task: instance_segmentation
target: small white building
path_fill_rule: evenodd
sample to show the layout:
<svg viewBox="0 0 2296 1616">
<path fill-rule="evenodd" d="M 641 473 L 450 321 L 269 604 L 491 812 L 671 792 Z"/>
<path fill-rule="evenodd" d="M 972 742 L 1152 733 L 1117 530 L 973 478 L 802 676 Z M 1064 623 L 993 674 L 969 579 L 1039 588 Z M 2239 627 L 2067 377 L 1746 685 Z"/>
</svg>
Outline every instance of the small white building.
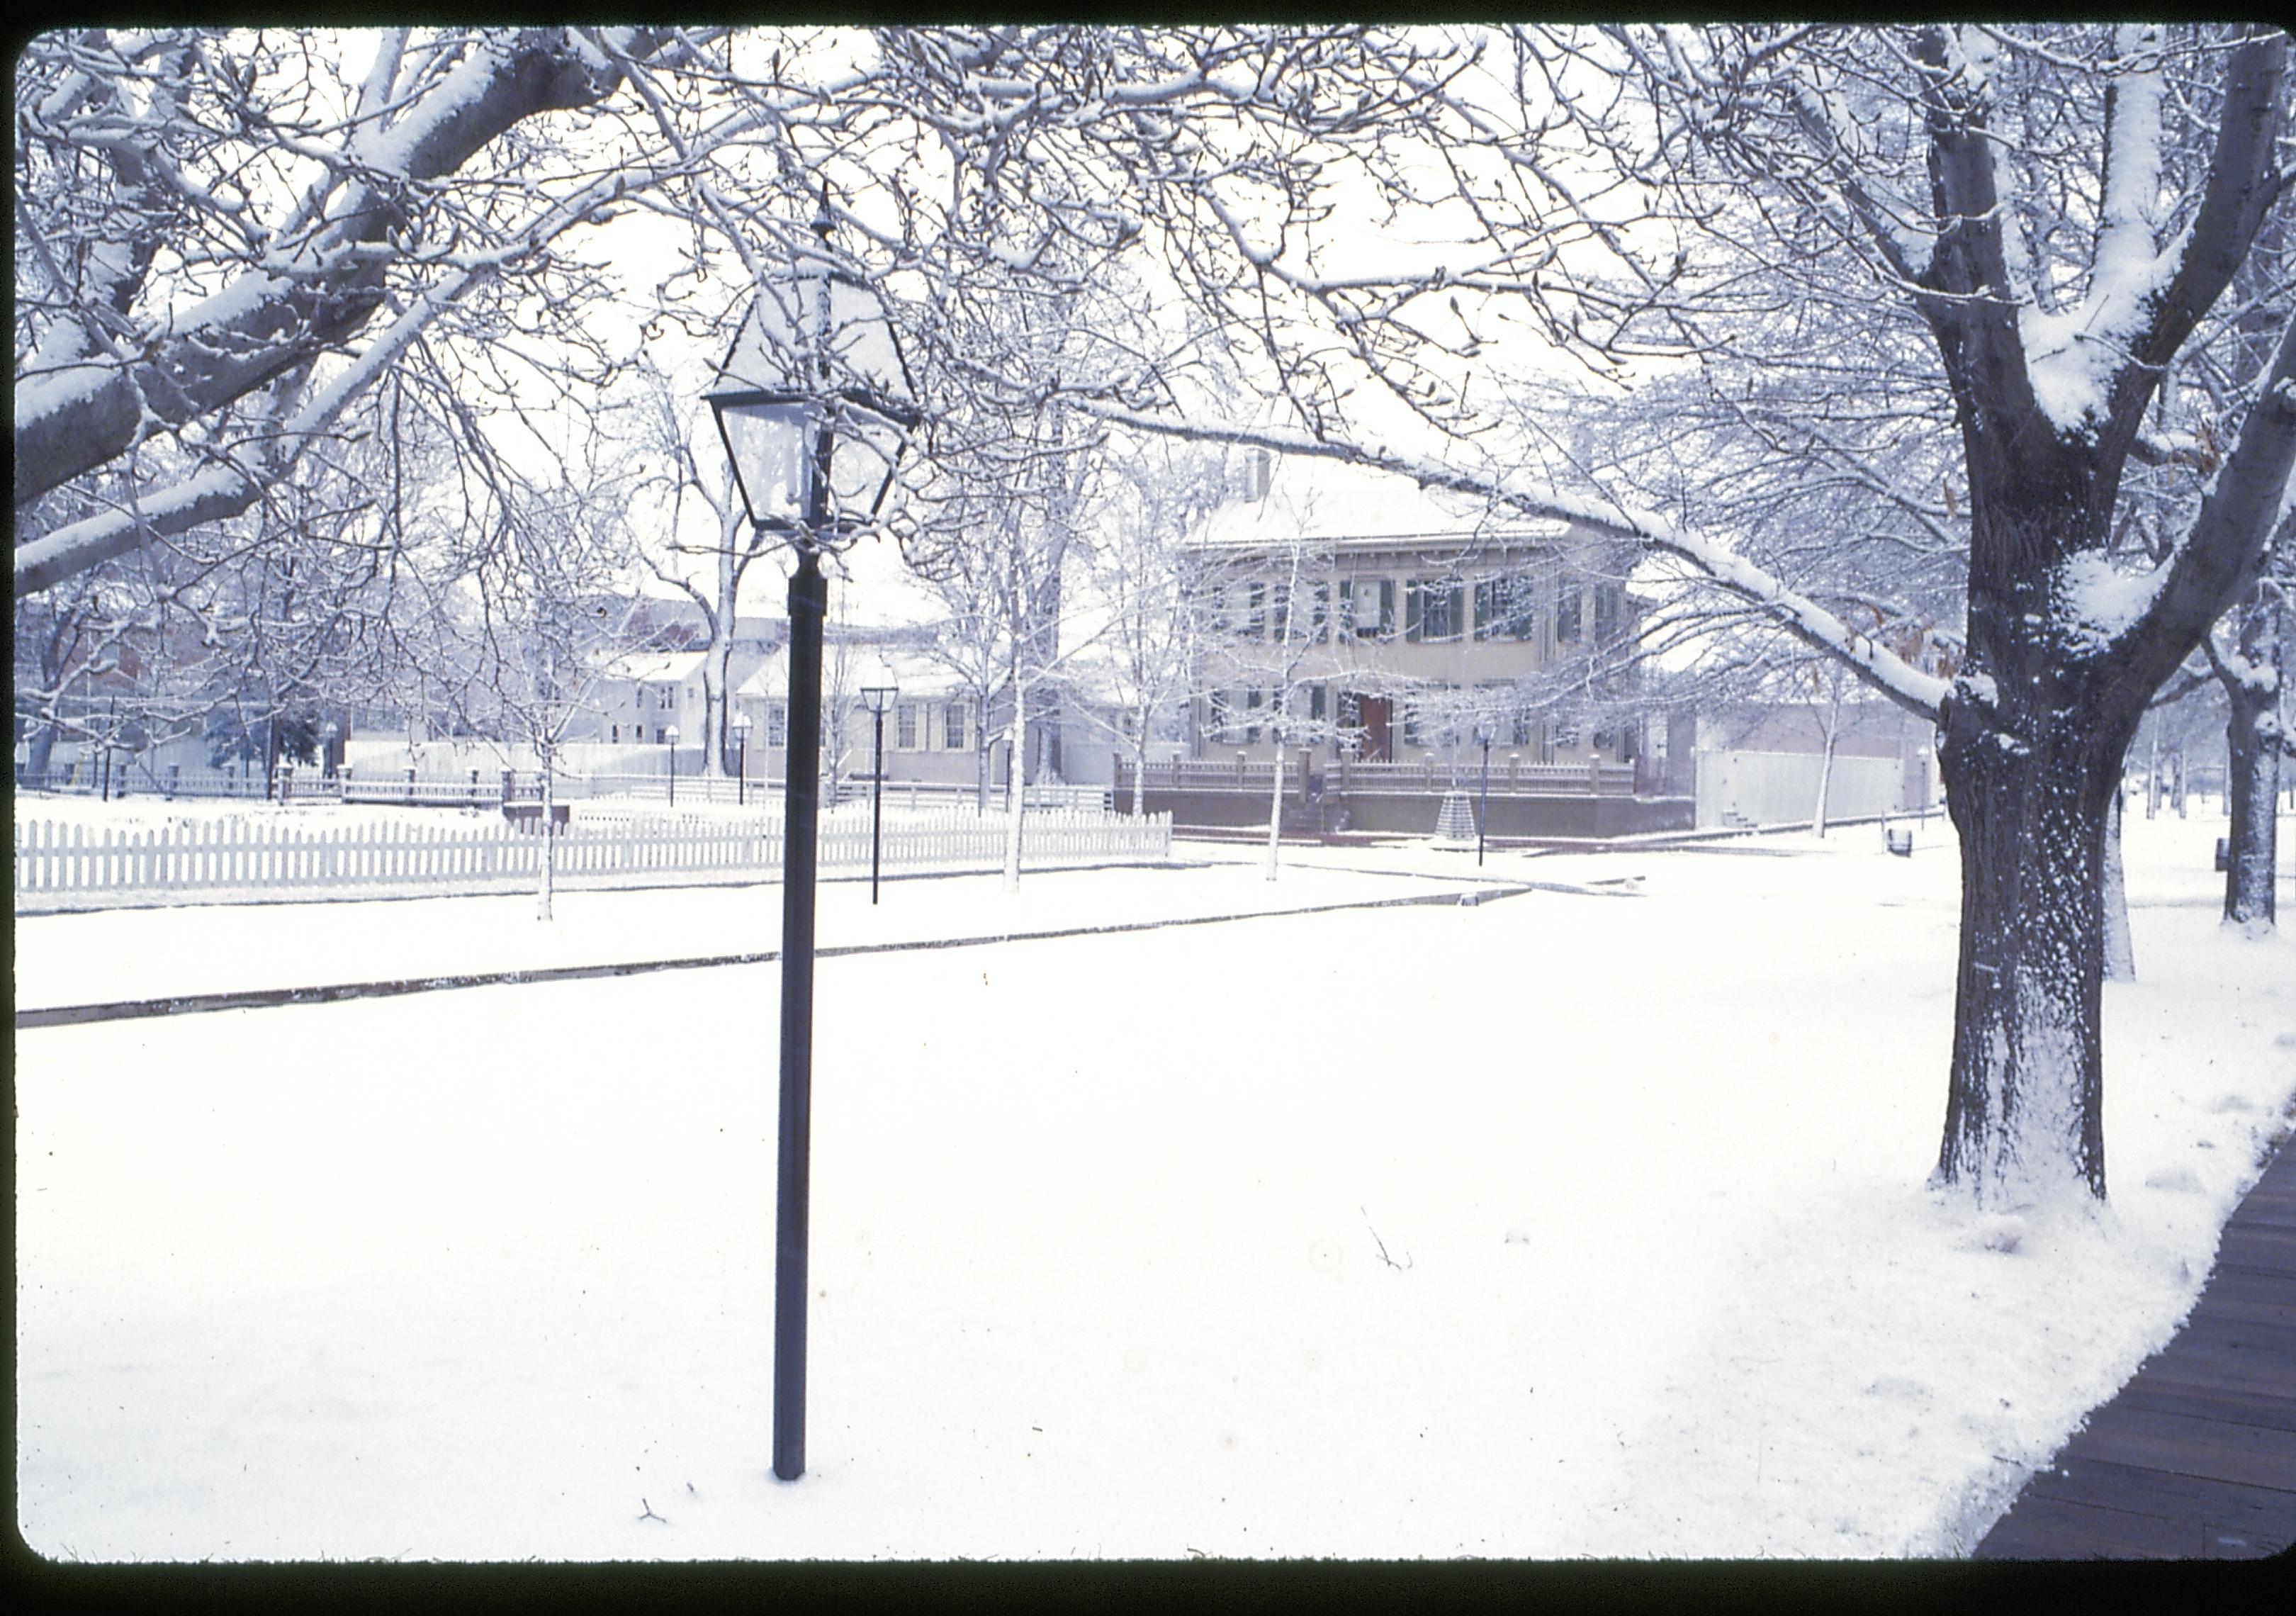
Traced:
<svg viewBox="0 0 2296 1616">
<path fill-rule="evenodd" d="M 1819 702 L 1747 702 L 1710 709 L 1695 718 L 1695 823 L 1699 828 L 1807 824 L 1818 817 L 1822 787 L 1826 821 L 1918 812 L 1939 804 L 1942 787 L 1935 763 L 1933 726 L 1891 702 L 1860 698 L 1834 706 Z"/>
<path fill-rule="evenodd" d="M 617 744 L 663 744 L 667 729 L 676 727 L 683 744 L 700 745 L 706 722 L 707 701 L 703 670 L 708 652 L 701 651 L 624 652 L 607 660 L 592 684 L 587 716 L 569 729 L 567 738 Z"/>
<path fill-rule="evenodd" d="M 862 694 L 864 687 L 888 683 L 898 692 L 884 718 L 884 772 L 888 782 L 973 785 L 978 780 L 984 731 L 977 699 L 952 669 L 916 646 L 914 633 L 889 640 L 871 632 L 840 633 L 832 627 L 824 649 L 822 760 L 824 772 L 834 779 L 865 777 L 873 771 L 873 723 Z M 788 740 L 789 649 L 784 645 L 765 659 L 734 691 L 734 713 L 749 719 L 746 773 L 755 780 L 783 779 Z M 1004 768 L 1004 746 L 997 743 L 989 759 L 991 785 L 1002 784 Z"/>
</svg>

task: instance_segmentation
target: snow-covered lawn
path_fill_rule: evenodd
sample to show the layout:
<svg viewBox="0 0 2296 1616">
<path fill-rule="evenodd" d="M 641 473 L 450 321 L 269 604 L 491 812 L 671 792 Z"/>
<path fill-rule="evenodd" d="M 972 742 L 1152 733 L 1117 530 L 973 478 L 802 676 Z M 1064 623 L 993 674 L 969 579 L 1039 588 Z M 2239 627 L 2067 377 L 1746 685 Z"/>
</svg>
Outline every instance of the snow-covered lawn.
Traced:
<svg viewBox="0 0 2296 1616">
<path fill-rule="evenodd" d="M 1635 897 L 1539 890 L 1480 906 L 1387 908 L 824 959 L 817 974 L 809 1472 L 791 1486 L 768 1473 L 775 970 L 767 964 L 30 1030 L 18 1034 L 19 1526 L 41 1553 L 80 1558 L 1881 1555 L 1956 1554 L 2191 1307 L 2226 1218 L 2296 1095 L 2296 942 L 2221 934 L 2211 816 L 2128 823 L 2138 981 L 2107 990 L 2109 1202 L 1988 1219 L 1924 1187 L 1942 1109 L 1957 889 L 1949 833 L 1932 820 L 1913 859 L 1887 857 L 1872 827 L 1693 850 L 1491 859 L 1487 876 L 1573 883 L 1640 875 Z M 547 927 L 522 898 L 119 913 L 18 922 L 19 1005 L 778 945 L 778 888 L 568 895 Z M 823 943 L 967 936 L 1435 892 L 1472 874 L 1472 854 L 1303 851 L 1272 888 L 1245 865 L 1033 875 L 1011 899 L 987 876 L 824 890 Z"/>
</svg>

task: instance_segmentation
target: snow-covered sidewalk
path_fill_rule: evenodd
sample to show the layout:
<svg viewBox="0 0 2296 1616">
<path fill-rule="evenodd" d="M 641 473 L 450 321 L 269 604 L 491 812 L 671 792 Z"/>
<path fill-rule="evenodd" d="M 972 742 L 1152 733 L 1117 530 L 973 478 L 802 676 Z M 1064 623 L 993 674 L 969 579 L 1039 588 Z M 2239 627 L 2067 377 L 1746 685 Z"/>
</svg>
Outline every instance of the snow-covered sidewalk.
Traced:
<svg viewBox="0 0 2296 1616">
<path fill-rule="evenodd" d="M 775 883 L 557 893 L 550 923 L 540 922 L 533 894 L 260 905 L 213 905 L 17 917 L 16 1005 L 20 1010 L 147 999 L 775 953 L 781 943 L 783 889 Z M 1078 931 L 1099 926 L 1277 913 L 1463 890 L 1474 884 L 1472 869 L 1403 859 L 1335 870 L 1300 865 L 1271 884 L 1230 849 L 1178 849 L 1184 867 L 1026 872 L 1019 893 L 1006 895 L 994 873 L 886 880 L 873 907 L 865 877 L 823 881 L 818 887 L 816 942 L 823 949 Z M 1527 861 L 1485 874 L 1498 882 L 1528 869 Z"/>
<path fill-rule="evenodd" d="M 1634 902 L 1542 889 L 1478 906 L 1395 907 L 825 959 L 817 978 L 809 1472 L 793 1486 L 768 1475 L 775 969 L 769 964 L 25 1031 L 18 1034 L 19 1527 L 40 1552 L 78 1558 L 1841 1554 L 1959 1554 L 2079 1421 L 2174 1330 L 2296 1088 L 2296 943 L 2221 932 L 2210 818 L 2130 822 L 2130 885 L 2140 980 L 2108 988 L 2106 1141 L 2113 1200 L 1985 1219 L 1924 1186 L 1942 1108 L 1957 894 L 1949 834 L 1892 859 L 1872 830 L 1685 850 L 1492 861 L 1483 874 L 1523 884 L 1640 875 Z M 18 924 L 19 980 L 74 999 L 122 989 L 480 966 L 541 957 L 530 898 L 66 916 Z M 1030 929 L 1460 887 L 1472 853 L 1304 850 L 1270 887 L 1250 864 L 1031 875 L 1016 898 L 980 877 L 824 890 L 823 940 Z M 561 922 L 585 950 L 775 945 L 778 888 L 570 897 Z M 329 929 L 357 908 L 427 919 L 388 961 Z"/>
</svg>

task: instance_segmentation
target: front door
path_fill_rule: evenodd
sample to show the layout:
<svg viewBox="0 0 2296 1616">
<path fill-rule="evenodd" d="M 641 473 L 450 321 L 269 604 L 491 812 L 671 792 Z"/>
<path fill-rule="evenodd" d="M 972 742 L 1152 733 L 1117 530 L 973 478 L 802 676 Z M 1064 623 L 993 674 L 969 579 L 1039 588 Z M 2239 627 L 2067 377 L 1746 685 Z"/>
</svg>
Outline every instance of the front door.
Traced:
<svg viewBox="0 0 2296 1616">
<path fill-rule="evenodd" d="M 1358 696 L 1357 700 L 1357 721 L 1364 732 L 1359 758 L 1365 762 L 1383 762 L 1390 760 L 1390 702 L 1389 699 Z"/>
</svg>

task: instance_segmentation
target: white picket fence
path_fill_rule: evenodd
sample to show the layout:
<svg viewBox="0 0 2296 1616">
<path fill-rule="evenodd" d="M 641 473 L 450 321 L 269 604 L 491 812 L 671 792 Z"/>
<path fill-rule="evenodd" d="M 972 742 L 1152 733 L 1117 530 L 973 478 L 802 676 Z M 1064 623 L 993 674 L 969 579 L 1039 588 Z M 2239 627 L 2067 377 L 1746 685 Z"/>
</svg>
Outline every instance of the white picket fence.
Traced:
<svg viewBox="0 0 2296 1616">
<path fill-rule="evenodd" d="M 778 817 L 681 816 L 643 822 L 567 824 L 554 839 L 504 824 L 423 824 L 390 821 L 330 827 L 250 815 L 126 829 L 37 820 L 15 824 L 14 901 L 18 915 L 96 907 L 351 897 L 469 894 L 535 890 L 546 845 L 555 842 L 555 882 L 570 890 L 775 880 L 780 874 L 783 832 Z M 1024 818 L 1022 865 L 1158 862 L 1170 857 L 1171 818 L 1054 811 Z M 882 861 L 888 873 L 1001 868 L 1006 822 L 969 814 L 883 825 Z M 870 825 L 859 818 L 822 825 L 816 844 L 819 871 L 867 869 L 871 856 Z"/>
</svg>

